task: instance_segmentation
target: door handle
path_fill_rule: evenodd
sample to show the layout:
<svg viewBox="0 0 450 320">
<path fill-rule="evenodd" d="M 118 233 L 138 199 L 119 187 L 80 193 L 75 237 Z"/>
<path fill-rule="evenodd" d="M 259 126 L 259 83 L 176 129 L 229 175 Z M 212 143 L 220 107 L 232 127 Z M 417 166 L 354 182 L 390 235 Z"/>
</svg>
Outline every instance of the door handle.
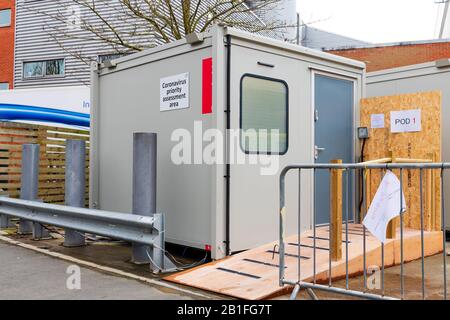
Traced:
<svg viewBox="0 0 450 320">
<path fill-rule="evenodd" d="M 321 152 L 323 152 L 327 149 L 326 148 L 318 147 L 316 144 L 315 149 L 315 160 L 318 160 L 319 156 L 320 151 Z"/>
</svg>

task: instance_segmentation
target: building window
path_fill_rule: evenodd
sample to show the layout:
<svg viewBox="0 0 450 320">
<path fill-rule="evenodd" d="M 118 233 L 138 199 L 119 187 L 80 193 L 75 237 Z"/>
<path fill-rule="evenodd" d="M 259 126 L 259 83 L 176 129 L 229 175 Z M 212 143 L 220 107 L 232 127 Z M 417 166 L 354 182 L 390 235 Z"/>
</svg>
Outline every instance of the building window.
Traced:
<svg viewBox="0 0 450 320">
<path fill-rule="evenodd" d="M 111 54 L 99 55 L 98 58 L 98 62 L 100 63 L 104 63 L 105 61 L 109 61 L 117 59 L 125 56 L 129 54 L 125 53 L 113 53 L 115 54 Z"/>
<path fill-rule="evenodd" d="M 244 75 L 241 80 L 241 115 L 240 119 L 241 137 L 241 147 L 245 153 L 252 154 L 285 154 L 288 149 L 288 86 L 284 81 L 252 75 Z"/>
<path fill-rule="evenodd" d="M 43 75 L 44 67 L 44 62 L 40 61 L 42 62 L 28 62 L 24 63 L 23 70 L 24 68 L 24 78 L 42 77 L 44 74 Z"/>
<path fill-rule="evenodd" d="M 46 61 L 46 71 L 45 75 L 49 76 L 56 75 L 63 75 L 64 73 L 64 60 L 62 59 L 58 59 L 60 60 L 54 60 Z"/>
<path fill-rule="evenodd" d="M 39 77 L 43 77 L 64 76 L 64 59 L 56 59 L 54 60 L 26 62 L 23 63 L 23 75 L 25 79 L 35 78 Z"/>
<path fill-rule="evenodd" d="M 9 90 L 9 83 L 0 83 L 0 90 Z"/>
<path fill-rule="evenodd" d="M 7 9 L 3 10 L 0 10 L 0 27 L 9 27 L 11 24 L 11 9 Z"/>
</svg>

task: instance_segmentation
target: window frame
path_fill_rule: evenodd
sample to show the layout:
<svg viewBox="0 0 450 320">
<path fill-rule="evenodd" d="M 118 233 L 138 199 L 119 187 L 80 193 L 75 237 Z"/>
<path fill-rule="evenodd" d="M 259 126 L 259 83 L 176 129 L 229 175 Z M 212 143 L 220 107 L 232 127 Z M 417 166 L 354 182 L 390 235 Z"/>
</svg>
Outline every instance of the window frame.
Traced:
<svg viewBox="0 0 450 320">
<path fill-rule="evenodd" d="M 10 8 L 3 8 L 5 9 L 0 9 L 0 12 L 5 11 L 9 11 L 9 23 L 7 24 L 1 24 L 0 22 L 0 28 L 4 28 L 11 27 L 12 23 L 12 9 Z"/>
<path fill-rule="evenodd" d="M 32 79 L 41 78 L 45 77 L 45 61 L 41 61 L 43 60 L 39 61 L 24 61 L 22 65 L 22 75 L 24 80 L 28 80 Z M 26 64 L 30 64 L 33 63 L 42 63 L 42 74 L 40 75 L 26 76 L 25 73 L 25 66 Z"/>
<path fill-rule="evenodd" d="M 275 155 L 282 156 L 287 154 L 289 150 L 289 141 L 290 143 L 289 135 L 290 130 L 289 121 L 290 117 L 289 112 L 290 107 L 289 104 L 289 93 L 290 91 L 288 83 L 284 80 L 250 73 L 246 73 L 241 76 L 240 82 L 240 88 L 239 127 L 240 131 L 239 138 L 239 144 L 242 151 L 243 152 L 248 155 Z M 243 124 L 243 84 L 246 77 L 254 78 L 258 79 L 271 81 L 283 84 L 286 90 L 285 103 L 285 108 L 286 140 L 286 149 L 282 152 L 269 152 L 271 151 L 262 152 L 259 150 L 255 152 L 250 151 L 245 149 L 242 144 Z"/>
<path fill-rule="evenodd" d="M 64 58 L 54 58 L 56 59 L 36 60 L 22 61 L 22 76 L 23 80 L 44 79 L 44 78 L 48 79 L 53 78 L 61 78 L 65 77 L 66 65 L 66 59 Z M 29 64 L 32 63 L 43 63 L 43 66 L 42 71 L 43 69 L 42 75 L 32 76 L 26 76 L 25 73 L 25 64 Z M 50 61 L 59 61 L 57 60 L 61 60 L 63 61 L 62 74 L 52 75 L 48 75 L 46 74 L 47 70 L 47 62 Z"/>
</svg>

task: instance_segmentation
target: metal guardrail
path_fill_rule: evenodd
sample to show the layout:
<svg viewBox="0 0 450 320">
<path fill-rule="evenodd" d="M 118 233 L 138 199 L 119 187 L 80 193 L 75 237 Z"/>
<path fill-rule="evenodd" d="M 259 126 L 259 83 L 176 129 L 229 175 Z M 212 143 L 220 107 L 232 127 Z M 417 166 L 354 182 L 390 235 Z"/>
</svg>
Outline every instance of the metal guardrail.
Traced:
<svg viewBox="0 0 450 320">
<path fill-rule="evenodd" d="M 346 176 L 343 180 L 344 188 L 348 195 L 352 179 L 356 177 L 354 172 L 362 173 L 362 184 L 361 188 L 362 204 L 355 209 L 358 213 L 358 217 L 361 217 L 361 213 L 367 213 L 366 184 L 366 173 L 375 170 L 395 170 L 399 173 L 401 190 L 403 190 L 403 177 L 404 171 L 416 170 L 420 172 L 421 255 L 421 272 L 422 299 L 426 298 L 425 272 L 424 233 L 423 178 L 425 170 L 431 170 L 438 171 L 440 176 L 441 210 L 441 228 L 443 235 L 443 272 L 442 276 L 443 284 L 443 297 L 447 301 L 447 268 L 445 207 L 444 178 L 445 170 L 450 169 L 450 163 L 389 163 L 387 164 L 296 164 L 285 167 L 280 176 L 280 211 L 279 215 L 280 225 L 279 251 L 280 255 L 279 272 L 279 278 L 280 286 L 289 285 L 295 286 L 291 299 L 295 299 L 300 289 L 306 289 L 308 293 L 313 299 L 318 298 L 312 290 L 317 290 L 340 294 L 367 299 L 379 299 L 390 300 L 399 298 L 386 296 L 385 277 L 384 243 L 381 247 L 381 294 L 372 294 L 367 287 L 367 277 L 368 273 L 366 243 L 368 231 L 363 226 L 363 258 L 364 288 L 360 290 L 351 290 L 349 286 L 349 259 L 347 250 L 344 258 L 346 270 L 345 280 L 345 288 L 333 286 L 332 275 L 331 240 L 330 236 L 330 252 L 328 272 L 328 285 L 317 283 L 316 266 L 316 252 L 318 248 L 316 241 L 316 215 L 314 211 L 312 224 L 313 232 L 313 278 L 312 282 L 302 282 L 301 262 L 302 252 L 301 254 L 302 241 L 300 236 L 302 232 L 301 217 L 302 213 L 300 196 L 299 201 L 298 223 L 297 230 L 299 236 L 296 246 L 298 250 L 298 272 L 297 279 L 285 279 L 286 255 L 285 231 L 286 215 L 285 182 L 287 173 L 296 170 L 299 174 L 299 196 L 301 192 L 302 171 L 313 171 L 314 176 L 317 170 L 327 170 L 331 171 L 335 170 L 342 171 Z M 404 236 L 404 213 L 400 212 L 400 270 L 399 299 L 405 299 Z M 349 225 L 349 211 L 353 207 L 348 205 L 350 209 L 345 211 L 346 218 L 343 226 L 344 232 L 346 249 L 348 249 Z M 344 196 L 346 203 L 350 205 L 351 197 Z M 401 209 L 403 198 L 401 192 L 399 201 Z"/>
<path fill-rule="evenodd" d="M 46 225 L 69 229 L 131 242 L 152 245 L 158 238 L 163 230 L 158 228 L 159 223 L 158 220 L 163 219 L 163 214 L 157 214 L 151 217 L 97 210 L 44 203 L 33 201 L 9 198 L 7 197 L 0 197 L 0 214 Z"/>
<path fill-rule="evenodd" d="M 155 214 L 152 216 L 143 216 L 131 214 L 105 211 L 51 204 L 33 201 L 0 197 L 0 215 L 11 217 L 19 218 L 23 221 L 33 222 L 33 234 L 35 228 L 47 225 L 63 228 L 70 230 L 108 237 L 148 246 L 151 250 L 147 251 L 148 256 L 152 263 L 152 271 L 157 272 L 164 271 L 166 263 L 164 248 L 164 214 Z"/>
</svg>

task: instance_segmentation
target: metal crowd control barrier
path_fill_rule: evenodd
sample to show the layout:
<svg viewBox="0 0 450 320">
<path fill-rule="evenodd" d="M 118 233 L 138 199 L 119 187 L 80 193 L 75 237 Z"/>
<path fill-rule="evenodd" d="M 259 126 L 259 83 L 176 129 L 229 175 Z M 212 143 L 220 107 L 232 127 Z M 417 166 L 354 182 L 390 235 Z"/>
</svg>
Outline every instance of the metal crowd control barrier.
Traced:
<svg viewBox="0 0 450 320">
<path fill-rule="evenodd" d="M 0 197 L 0 214 L 6 216 L 19 218 L 25 221 L 30 221 L 42 225 L 48 225 L 73 230 L 79 232 L 83 232 L 146 245 L 153 248 L 152 253 L 153 271 L 158 272 L 163 271 L 164 265 L 165 254 L 162 248 L 164 248 L 164 214 L 155 214 L 151 217 L 124 213 L 120 213 L 59 205 L 49 204 L 33 201 Z"/>
<path fill-rule="evenodd" d="M 405 267 L 404 234 L 405 227 L 404 213 L 400 212 L 399 222 L 400 234 L 400 278 L 398 291 L 399 297 L 386 296 L 385 275 L 384 244 L 381 245 L 381 294 L 376 294 L 369 292 L 367 284 L 368 273 L 366 240 L 368 235 L 367 229 L 363 226 L 363 266 L 364 288 L 350 289 L 349 280 L 349 257 L 348 253 L 349 235 L 349 211 L 357 212 L 358 216 L 352 215 L 357 219 L 364 216 L 369 206 L 366 189 L 366 177 L 368 173 L 378 170 L 382 173 L 388 170 L 395 170 L 399 176 L 401 190 L 403 190 L 405 170 L 409 173 L 415 170 L 419 171 L 420 191 L 421 261 L 421 297 L 426 300 L 424 237 L 424 212 L 423 179 L 425 173 L 430 171 L 439 173 L 440 181 L 439 186 L 441 197 L 440 209 L 441 213 L 441 225 L 437 232 L 443 232 L 443 250 L 442 259 L 443 267 L 442 282 L 443 299 L 447 300 L 447 269 L 446 234 L 444 178 L 445 170 L 450 169 L 450 163 L 400 163 L 378 164 L 351 164 L 333 163 L 331 164 L 294 164 L 283 169 L 280 178 L 280 210 L 279 251 L 280 255 L 279 272 L 279 278 L 280 286 L 289 285 L 295 287 L 290 299 L 295 299 L 301 289 L 305 289 L 312 299 L 318 299 L 313 290 L 323 291 L 367 299 L 381 299 L 385 300 L 400 299 L 405 299 Z M 301 217 L 302 213 L 301 206 L 301 194 L 302 172 L 307 171 L 314 175 L 320 170 L 330 171 L 330 178 L 337 170 L 346 176 L 340 181 L 346 193 L 344 201 L 349 209 L 344 214 L 345 222 L 342 222 L 344 241 L 346 247 L 345 262 L 345 287 L 333 286 L 332 271 L 332 236 L 329 237 L 329 246 L 328 284 L 319 284 L 317 280 L 316 267 L 316 253 L 318 248 L 316 237 L 317 228 L 316 224 L 317 214 L 314 209 L 312 222 L 313 234 L 312 238 L 314 243 L 310 246 L 313 251 L 313 278 L 311 282 L 302 281 L 301 261 L 303 257 L 301 252 L 302 244 L 301 236 L 302 232 Z M 285 197 L 285 185 L 286 175 L 292 171 L 298 171 L 299 179 L 299 206 L 297 231 L 299 236 L 295 245 L 298 251 L 296 254 L 298 262 L 296 279 L 286 279 L 286 257 L 296 256 L 286 253 L 285 227 L 287 211 Z M 362 173 L 362 182 L 359 187 L 362 200 L 361 206 L 357 206 L 353 209 L 349 187 L 356 177 L 355 172 Z M 399 202 L 402 209 L 403 203 L 402 192 L 400 192 Z"/>
</svg>

